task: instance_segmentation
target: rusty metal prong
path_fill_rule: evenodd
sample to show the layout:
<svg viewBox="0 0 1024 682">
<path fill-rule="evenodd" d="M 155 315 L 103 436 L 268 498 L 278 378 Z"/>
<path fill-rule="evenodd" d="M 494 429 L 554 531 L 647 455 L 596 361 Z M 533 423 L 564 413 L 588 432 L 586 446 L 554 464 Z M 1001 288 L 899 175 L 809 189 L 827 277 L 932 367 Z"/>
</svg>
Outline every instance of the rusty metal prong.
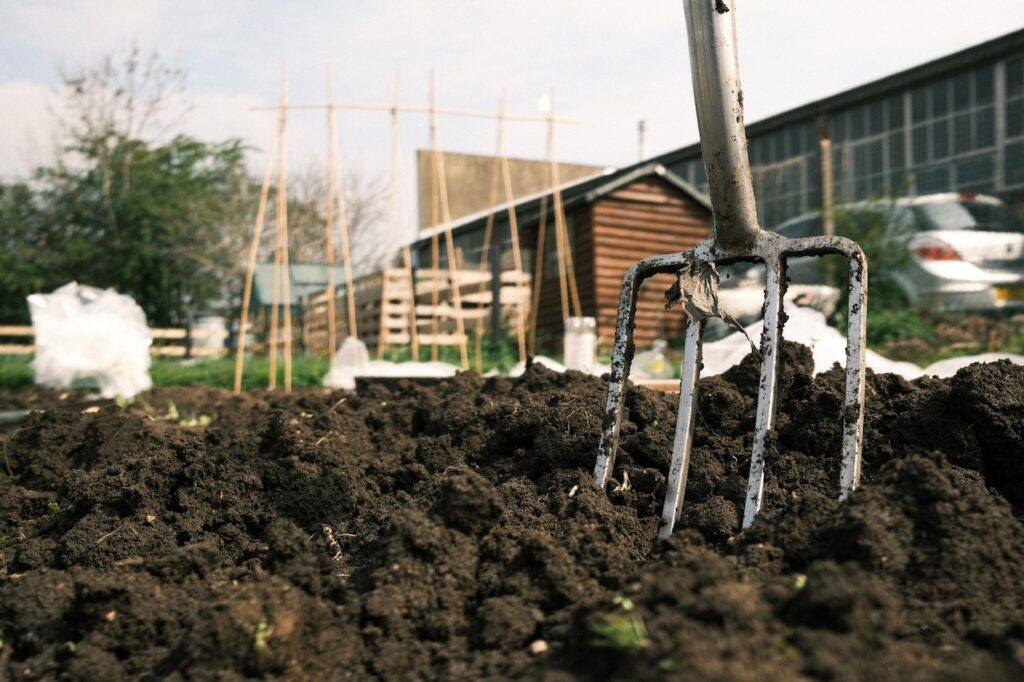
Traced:
<svg viewBox="0 0 1024 682">
<path fill-rule="evenodd" d="M 776 400 L 776 384 L 781 330 L 780 326 L 783 303 L 783 261 L 776 252 L 772 258 L 765 260 L 766 274 L 766 293 L 762 336 L 760 344 L 761 366 L 754 439 L 742 525 L 743 530 L 750 526 L 761 506 L 763 497 L 765 454 L 768 434 L 774 427 Z"/>
<path fill-rule="evenodd" d="M 602 489 L 611 477 L 617 451 L 626 386 L 635 349 L 632 336 L 635 324 L 637 299 L 640 287 L 644 280 L 661 273 L 677 272 L 685 262 L 686 253 L 675 253 L 644 259 L 635 264 L 625 275 L 621 292 L 610 373 L 608 397 L 603 419 L 602 432 L 594 474 L 595 485 Z"/>
<path fill-rule="evenodd" d="M 702 363 L 701 352 L 705 321 L 689 319 L 687 323 L 687 328 L 682 362 L 680 372 L 680 394 L 673 450 L 660 526 L 658 533 L 659 539 L 666 539 L 672 534 L 674 526 L 680 515 L 685 492 L 694 432 L 698 399 L 699 377 Z"/>
</svg>

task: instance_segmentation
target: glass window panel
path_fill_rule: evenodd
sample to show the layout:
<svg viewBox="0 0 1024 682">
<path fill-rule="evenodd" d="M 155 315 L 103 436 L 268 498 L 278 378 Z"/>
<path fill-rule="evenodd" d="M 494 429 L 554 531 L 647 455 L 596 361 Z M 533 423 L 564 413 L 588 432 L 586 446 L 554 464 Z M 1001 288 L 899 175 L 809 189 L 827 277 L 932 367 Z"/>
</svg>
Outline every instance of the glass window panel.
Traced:
<svg viewBox="0 0 1024 682">
<path fill-rule="evenodd" d="M 880 139 L 873 142 L 869 145 L 869 169 L 872 174 L 880 174 L 884 172 L 883 140 Z"/>
<path fill-rule="evenodd" d="M 867 179 L 864 177 L 855 177 L 853 185 L 853 199 L 856 200 L 865 199 L 867 196 Z"/>
<path fill-rule="evenodd" d="M 835 141 L 840 142 L 846 139 L 846 135 L 845 116 L 841 115 L 831 117 L 830 126 L 830 132 L 831 136 Z"/>
<path fill-rule="evenodd" d="M 1005 124 L 1007 137 L 1016 137 L 1024 134 L 1024 99 L 1017 98 L 1006 103 L 1006 120 Z"/>
<path fill-rule="evenodd" d="M 985 154 L 958 161 L 956 165 L 956 172 L 958 189 L 978 189 L 980 185 L 986 185 L 991 184 L 994 174 L 994 154 Z"/>
<path fill-rule="evenodd" d="M 867 156 L 867 151 L 866 146 L 860 145 L 854 149 L 853 159 L 854 163 L 853 173 L 856 178 L 862 178 L 867 175 L 868 171 Z"/>
<path fill-rule="evenodd" d="M 785 137 L 780 133 L 776 133 L 773 135 L 774 143 L 774 152 L 772 158 L 773 163 L 783 160 L 786 156 L 785 151 Z"/>
<path fill-rule="evenodd" d="M 971 130 L 971 113 L 964 112 L 956 115 L 953 119 L 953 127 L 954 147 L 955 153 L 967 153 L 972 149 Z"/>
<path fill-rule="evenodd" d="M 868 190 L 869 196 L 876 197 L 884 196 L 886 193 L 886 177 L 883 175 L 877 175 L 869 177 Z"/>
<path fill-rule="evenodd" d="M 975 132 L 975 148 L 980 149 L 988 148 L 995 145 L 995 131 L 994 108 L 990 106 L 976 110 L 975 118 L 976 127 Z"/>
<path fill-rule="evenodd" d="M 933 84 L 931 90 L 932 116 L 936 118 L 946 115 L 949 111 L 948 92 L 948 82 L 944 80 L 940 82 Z"/>
<path fill-rule="evenodd" d="M 917 190 L 919 194 L 935 193 L 949 190 L 948 174 L 948 166 L 942 165 L 918 171 L 916 178 Z"/>
<path fill-rule="evenodd" d="M 869 128 L 869 134 L 874 135 L 882 132 L 884 124 L 884 110 L 882 101 L 876 101 L 870 105 L 868 110 Z"/>
<path fill-rule="evenodd" d="M 901 94 L 889 98 L 887 104 L 889 125 L 890 129 L 902 128 L 904 124 L 903 97 Z"/>
<path fill-rule="evenodd" d="M 1013 97 L 1019 95 L 1024 94 L 1024 58 L 1015 58 L 1007 61 L 1005 70 L 1006 90 L 1007 97 Z"/>
<path fill-rule="evenodd" d="M 992 65 L 986 65 L 980 67 L 974 71 L 975 105 L 989 103 L 993 101 L 994 97 L 994 78 Z"/>
<path fill-rule="evenodd" d="M 913 161 L 915 165 L 925 163 L 929 159 L 928 146 L 928 127 L 925 125 L 914 127 L 912 135 L 912 147 Z"/>
<path fill-rule="evenodd" d="M 802 153 L 802 137 L 800 127 L 793 127 L 788 132 L 788 147 L 790 155 L 797 155 Z"/>
<path fill-rule="evenodd" d="M 864 137 L 864 108 L 859 107 L 852 110 L 850 113 L 852 117 L 851 126 L 851 135 L 852 139 L 858 139 Z"/>
<path fill-rule="evenodd" d="M 937 159 L 946 158 L 949 154 L 949 126 L 947 120 L 939 120 L 932 124 L 932 148 L 933 158 Z"/>
<path fill-rule="evenodd" d="M 1024 185 L 1024 143 L 1020 142 L 1012 144 L 1006 145 L 1004 153 L 1004 185 L 1009 186 L 1015 186 Z"/>
<path fill-rule="evenodd" d="M 913 122 L 922 122 L 928 118 L 927 97 L 927 91 L 923 88 L 917 88 L 912 93 L 912 118 Z"/>
<path fill-rule="evenodd" d="M 907 194 L 910 188 L 909 177 L 905 171 L 900 170 L 891 172 L 888 177 L 888 189 L 892 196 L 901 196 Z"/>
<path fill-rule="evenodd" d="M 905 165 L 905 157 L 904 136 L 902 132 L 893 133 L 888 136 L 888 153 L 889 151 L 888 164 L 890 169 L 902 169 Z"/>
<path fill-rule="evenodd" d="M 971 107 L 971 79 L 969 73 L 964 73 L 956 76 L 953 80 L 953 104 L 954 110 L 962 110 Z"/>
</svg>

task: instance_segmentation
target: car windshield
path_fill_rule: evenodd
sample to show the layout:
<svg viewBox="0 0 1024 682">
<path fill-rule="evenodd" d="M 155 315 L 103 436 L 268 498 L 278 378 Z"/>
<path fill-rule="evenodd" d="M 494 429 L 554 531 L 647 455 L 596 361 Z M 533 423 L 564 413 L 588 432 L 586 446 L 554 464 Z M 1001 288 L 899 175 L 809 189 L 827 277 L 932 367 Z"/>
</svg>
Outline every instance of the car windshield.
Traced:
<svg viewBox="0 0 1024 682">
<path fill-rule="evenodd" d="M 923 230 L 971 230 L 1005 232 L 1024 232 L 1024 226 L 1001 204 L 972 201 L 954 201 L 922 204 L 914 207 L 914 213 L 920 221 Z"/>
</svg>

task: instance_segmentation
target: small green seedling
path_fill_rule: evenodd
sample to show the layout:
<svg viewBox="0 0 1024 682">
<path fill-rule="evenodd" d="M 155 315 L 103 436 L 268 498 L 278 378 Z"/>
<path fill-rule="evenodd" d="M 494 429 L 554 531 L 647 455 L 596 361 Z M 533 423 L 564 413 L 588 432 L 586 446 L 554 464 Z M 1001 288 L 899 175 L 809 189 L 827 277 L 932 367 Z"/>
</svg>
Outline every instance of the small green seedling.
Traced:
<svg viewBox="0 0 1024 682">
<path fill-rule="evenodd" d="M 607 614 L 591 622 L 589 628 L 592 635 L 590 642 L 592 646 L 615 649 L 623 651 L 637 651 L 646 647 L 650 644 L 646 627 L 641 616 L 636 613 L 625 613 L 623 614 Z"/>
<path fill-rule="evenodd" d="M 47 506 L 49 513 L 52 516 L 59 514 L 62 510 L 59 504 L 55 501 L 50 501 Z"/>
<path fill-rule="evenodd" d="M 260 621 L 255 630 L 253 641 L 253 651 L 258 654 L 262 653 L 268 648 L 268 640 L 273 631 L 265 621 Z"/>
</svg>

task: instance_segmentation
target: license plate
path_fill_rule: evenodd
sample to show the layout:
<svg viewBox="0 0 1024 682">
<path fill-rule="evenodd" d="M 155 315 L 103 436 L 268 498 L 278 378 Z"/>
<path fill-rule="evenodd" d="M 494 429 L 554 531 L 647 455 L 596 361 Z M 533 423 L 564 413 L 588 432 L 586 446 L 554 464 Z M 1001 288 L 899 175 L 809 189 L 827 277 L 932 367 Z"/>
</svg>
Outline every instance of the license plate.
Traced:
<svg viewBox="0 0 1024 682">
<path fill-rule="evenodd" d="M 994 290 L 996 300 L 1001 301 L 1024 301 L 1024 287 L 996 287 Z"/>
</svg>

